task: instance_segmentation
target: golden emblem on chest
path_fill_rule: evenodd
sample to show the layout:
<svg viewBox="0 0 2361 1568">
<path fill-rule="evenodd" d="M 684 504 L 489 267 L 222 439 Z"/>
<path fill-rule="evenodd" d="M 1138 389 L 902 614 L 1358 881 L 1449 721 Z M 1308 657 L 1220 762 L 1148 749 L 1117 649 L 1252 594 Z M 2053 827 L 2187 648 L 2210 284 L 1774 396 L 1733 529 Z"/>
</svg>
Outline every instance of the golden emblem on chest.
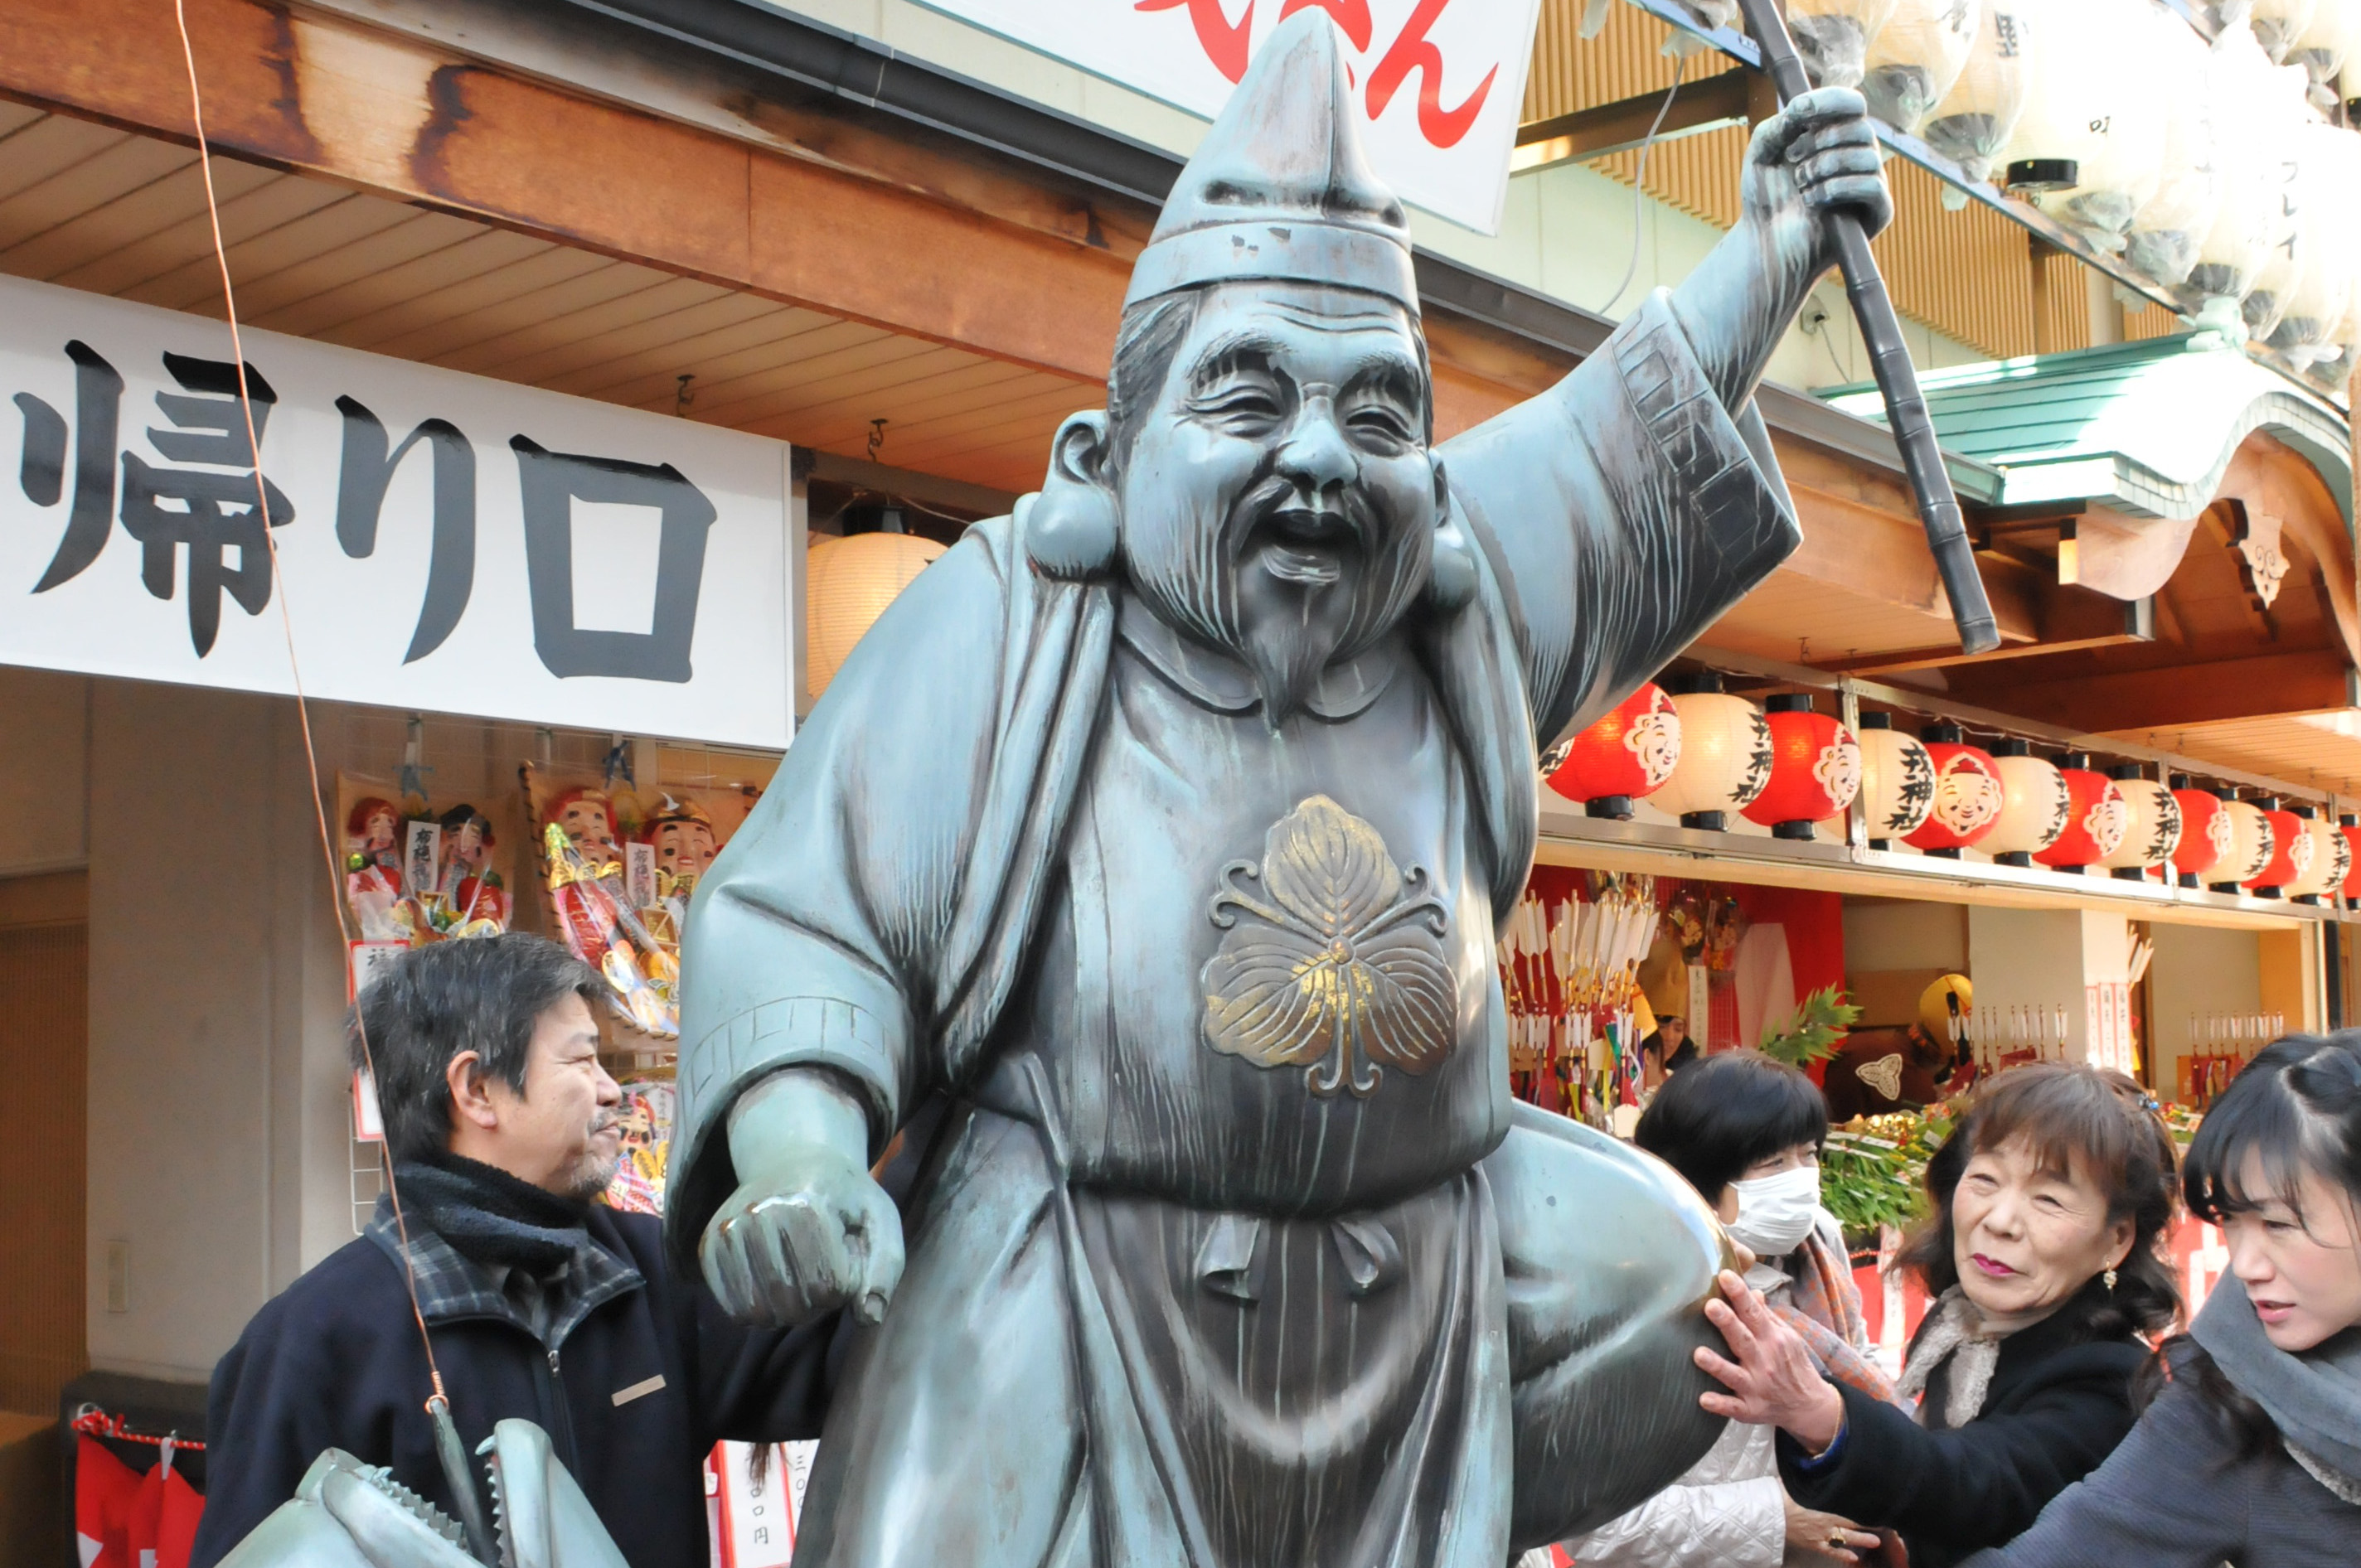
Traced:
<svg viewBox="0 0 2361 1568">
<path fill-rule="evenodd" d="M 1360 1098 L 1377 1091 L 1388 1066 L 1419 1076 L 1446 1058 L 1456 1045 L 1456 982 L 1442 945 L 1451 913 L 1422 868 L 1399 869 L 1378 829 L 1323 795 L 1306 798 L 1268 831 L 1261 864 L 1242 859 L 1223 867 L 1208 916 L 1225 935 L 1201 973 L 1205 1004 L 1203 1033 L 1212 1048 L 1268 1069 L 1301 1065 L 1311 1092 L 1325 1098 L 1346 1089 Z"/>
</svg>

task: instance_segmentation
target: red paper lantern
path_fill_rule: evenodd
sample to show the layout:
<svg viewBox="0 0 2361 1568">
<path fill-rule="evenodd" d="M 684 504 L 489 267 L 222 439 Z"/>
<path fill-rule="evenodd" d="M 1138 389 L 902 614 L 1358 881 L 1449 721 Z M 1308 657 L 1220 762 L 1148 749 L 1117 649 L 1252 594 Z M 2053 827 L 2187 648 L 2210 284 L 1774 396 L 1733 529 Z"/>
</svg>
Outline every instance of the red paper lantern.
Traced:
<svg viewBox="0 0 2361 1568">
<path fill-rule="evenodd" d="M 1843 812 L 1860 790 L 1862 751 L 1855 737 L 1839 719 L 1813 711 L 1808 695 L 1790 694 L 1766 699 L 1766 718 L 1772 733 L 1773 759 L 1770 780 L 1762 793 L 1741 811 L 1748 819 L 1771 828 L 1775 837 L 1796 839 L 1813 839 L 1813 824 Z"/>
<path fill-rule="evenodd" d="M 1983 839 L 1998 820 L 2004 802 L 2004 787 L 1994 758 L 1981 749 L 1962 743 L 1960 729 L 1953 725 L 1935 725 L 1926 732 L 1927 748 L 1935 771 L 1935 803 L 1925 823 L 1905 841 L 1928 853 L 1951 856 Z"/>
<path fill-rule="evenodd" d="M 2340 830 L 2353 848 L 2353 869 L 2340 890 L 2343 896 L 2349 900 L 2361 900 L 2361 817 L 2348 812 L 2339 816 Z"/>
<path fill-rule="evenodd" d="M 1656 684 L 1645 683 L 1622 703 L 1568 741 L 1565 756 L 1546 780 L 1550 788 L 1565 798 L 1586 806 L 1590 816 L 1629 819 L 1633 800 L 1653 794 L 1671 777 L 1680 751 L 1680 718 L 1670 697 Z"/>
<path fill-rule="evenodd" d="M 2170 861 L 2183 886 L 2194 887 L 2229 853 L 2232 839 L 2231 824 L 2219 798 L 2210 791 L 2196 789 L 2187 774 L 2173 774 L 2171 793 L 2182 814 L 2182 831 Z"/>
<path fill-rule="evenodd" d="M 2128 803 L 2114 780 L 2089 768 L 2087 755 L 2069 752 L 2061 761 L 2059 771 L 2069 792 L 2067 824 L 2054 843 L 2033 855 L 2042 864 L 2076 871 L 2103 861 L 2120 848 L 2130 817 Z"/>
<path fill-rule="evenodd" d="M 2278 808 L 2275 798 L 2257 802 L 2271 828 L 2272 852 L 2262 872 L 2243 884 L 2268 896 L 2279 896 L 2279 891 L 2309 871 L 2313 844 L 2302 820 L 2292 812 Z"/>
</svg>

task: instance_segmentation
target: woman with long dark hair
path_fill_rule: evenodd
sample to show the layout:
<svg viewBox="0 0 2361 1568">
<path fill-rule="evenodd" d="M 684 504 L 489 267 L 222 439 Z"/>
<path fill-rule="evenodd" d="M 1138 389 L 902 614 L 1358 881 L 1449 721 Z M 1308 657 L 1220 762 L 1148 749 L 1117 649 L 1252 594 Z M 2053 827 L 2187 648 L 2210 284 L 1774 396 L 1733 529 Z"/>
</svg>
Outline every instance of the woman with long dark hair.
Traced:
<svg viewBox="0 0 2361 1568">
<path fill-rule="evenodd" d="M 2361 1030 L 2327 1036 L 2290 1036 L 2267 1047 L 2237 1075 L 2203 1120 L 2185 1163 L 2184 1190 L 2191 1212 L 2222 1227 L 2231 1266 L 2187 1335 L 2168 1342 L 2156 1370 L 2169 1379 L 2129 1438 L 2089 1479 L 2067 1490 L 2011 1545 L 1973 1558 L 1972 1568 L 2349 1568 L 2361 1562 Z"/>
<path fill-rule="evenodd" d="M 1922 1277 L 1935 1303 L 1908 1350 L 1900 1392 L 1921 1397 L 1916 1418 L 1829 1380 L 1814 1366 L 1800 1338 L 1732 1275 L 1707 1313 L 1728 1340 L 1734 1360 L 1700 1348 L 1697 1360 L 1731 1390 L 1701 1397 L 1712 1412 L 1776 1428 L 1781 1475 L 1797 1503 L 1899 1533 L 1914 1568 L 1943 1568 L 2026 1530 L 2057 1494 L 2100 1464 L 2133 1427 L 2133 1380 L 2149 1354 L 2139 1335 L 2161 1331 L 2178 1318 L 2180 1295 L 2156 1245 L 2173 1212 L 2171 1148 L 2159 1124 L 2106 1075 L 2083 1068 L 2052 1065 L 2018 1068 L 1993 1082 L 1929 1165 L 1926 1179 L 1936 1211 L 1900 1259 Z"/>
</svg>

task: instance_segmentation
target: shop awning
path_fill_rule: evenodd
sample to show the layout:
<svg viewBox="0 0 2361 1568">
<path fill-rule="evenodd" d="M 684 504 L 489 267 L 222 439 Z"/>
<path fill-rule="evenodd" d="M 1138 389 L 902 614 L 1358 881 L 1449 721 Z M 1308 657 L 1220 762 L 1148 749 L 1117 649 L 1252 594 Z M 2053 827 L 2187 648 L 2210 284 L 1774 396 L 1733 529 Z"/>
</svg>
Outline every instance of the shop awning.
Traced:
<svg viewBox="0 0 2361 1568">
<path fill-rule="evenodd" d="M 2134 518 L 2188 519 L 2202 511 L 2220 490 L 2230 462 L 2248 435 L 2263 431 L 2299 453 L 2317 468 L 2351 525 L 2350 428 L 2341 412 L 2287 377 L 2200 333 L 2054 355 L 2036 356 L 1922 372 L 1922 385 L 1945 448 L 1989 464 L 2004 476 L 1996 504 L 2010 507 L 2093 501 Z M 1882 403 L 1873 384 L 1832 389 L 1822 394 L 1834 407 L 1882 422 Z"/>
</svg>

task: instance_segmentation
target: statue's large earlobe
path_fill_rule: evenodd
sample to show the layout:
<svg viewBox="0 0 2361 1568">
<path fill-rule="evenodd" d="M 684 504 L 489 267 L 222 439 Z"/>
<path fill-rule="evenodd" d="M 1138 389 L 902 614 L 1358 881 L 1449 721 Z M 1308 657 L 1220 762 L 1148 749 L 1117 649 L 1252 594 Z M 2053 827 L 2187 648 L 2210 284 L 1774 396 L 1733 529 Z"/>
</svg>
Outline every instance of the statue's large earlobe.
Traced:
<svg viewBox="0 0 2361 1568">
<path fill-rule="evenodd" d="M 1439 457 L 1433 460 L 1438 519 L 1433 539 L 1430 574 L 1423 598 L 1426 608 L 1433 614 L 1444 616 L 1455 615 L 1474 600 L 1477 588 L 1477 569 L 1473 544 L 1454 511 L 1443 462 Z"/>
<path fill-rule="evenodd" d="M 1107 415 L 1094 411 L 1071 415 L 1057 431 L 1044 486 L 1027 514 L 1025 532 L 1027 549 L 1035 567 L 1049 576 L 1063 579 L 1088 579 L 1108 575 L 1116 564 L 1117 507 L 1106 462 L 1109 453 Z"/>
</svg>

